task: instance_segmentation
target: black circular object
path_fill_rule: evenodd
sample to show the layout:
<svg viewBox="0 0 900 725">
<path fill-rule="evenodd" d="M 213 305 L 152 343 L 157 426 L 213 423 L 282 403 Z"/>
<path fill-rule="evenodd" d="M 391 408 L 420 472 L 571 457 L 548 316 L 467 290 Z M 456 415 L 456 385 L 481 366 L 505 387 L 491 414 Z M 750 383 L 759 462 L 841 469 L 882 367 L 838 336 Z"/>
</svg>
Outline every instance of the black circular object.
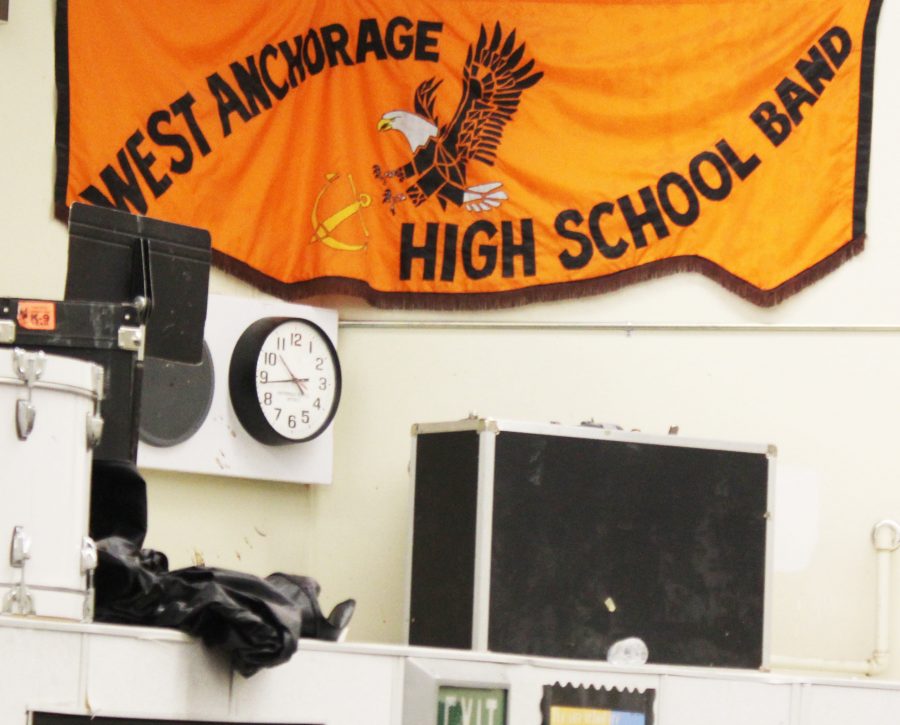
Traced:
<svg viewBox="0 0 900 725">
<path fill-rule="evenodd" d="M 156 358 L 147 358 L 144 363 L 139 430 L 140 441 L 158 447 L 170 447 L 186 441 L 198 431 L 207 417 L 212 402 L 215 380 L 213 361 L 208 346 L 204 340 L 201 362 L 196 365 L 167 361 Z"/>
<path fill-rule="evenodd" d="M 229 371 L 229 392 L 234 411 L 246 431 L 259 442 L 268 445 L 285 445 L 312 440 L 326 430 L 335 415 L 341 395 L 341 370 L 336 349 L 324 330 L 308 319 L 296 317 L 266 317 L 256 321 L 246 328 L 234 346 Z"/>
</svg>

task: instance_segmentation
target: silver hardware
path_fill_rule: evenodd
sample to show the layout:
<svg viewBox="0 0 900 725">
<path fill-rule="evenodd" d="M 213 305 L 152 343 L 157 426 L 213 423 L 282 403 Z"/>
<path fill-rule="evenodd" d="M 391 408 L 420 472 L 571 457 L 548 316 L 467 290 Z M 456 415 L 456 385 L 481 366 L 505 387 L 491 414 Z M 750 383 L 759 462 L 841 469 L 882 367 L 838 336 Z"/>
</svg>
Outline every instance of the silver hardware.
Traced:
<svg viewBox="0 0 900 725">
<path fill-rule="evenodd" d="M 83 622 L 88 623 L 93 622 L 95 611 L 95 593 L 93 585 L 93 573 L 88 574 L 88 589 L 85 594 L 83 610 L 82 614 Z"/>
<path fill-rule="evenodd" d="M 26 440 L 32 432 L 36 415 L 36 409 L 31 401 L 33 387 L 43 374 L 46 366 L 46 356 L 43 351 L 27 352 L 20 348 L 14 348 L 13 355 L 14 367 L 17 377 L 25 383 L 27 398 L 16 400 L 16 417 L 17 433 L 19 440 Z"/>
<path fill-rule="evenodd" d="M 133 303 L 138 313 L 139 318 L 144 319 L 149 312 L 150 306 L 150 299 L 143 295 L 139 295 L 134 298 Z"/>
<path fill-rule="evenodd" d="M 96 543 L 88 536 L 82 538 L 81 555 L 81 570 L 82 574 L 87 574 L 95 569 L 98 564 L 98 553 Z"/>
<path fill-rule="evenodd" d="M 26 615 L 35 614 L 33 599 L 25 583 L 25 562 L 30 558 L 31 540 L 23 526 L 14 526 L 10 549 L 10 565 L 14 568 L 21 569 L 21 577 L 18 585 L 13 586 L 4 598 L 1 610 L 5 613 L 13 613 Z"/>
<path fill-rule="evenodd" d="M 142 349 L 144 336 L 142 327 L 137 327 L 121 326 L 118 331 L 118 346 L 122 349 L 132 351 L 139 351 Z"/>
<path fill-rule="evenodd" d="M 14 587 L 5 595 L 0 612 L 7 614 L 34 615 L 35 611 L 33 598 L 22 580 L 19 585 Z"/>
<path fill-rule="evenodd" d="M 101 413 L 101 405 L 104 395 L 104 368 L 99 365 L 92 365 L 93 385 L 94 395 L 94 408 L 93 412 L 87 414 L 86 437 L 86 441 L 88 448 L 92 449 L 99 445 L 102 435 L 104 422 Z"/>
<path fill-rule="evenodd" d="M 886 519 L 879 522 L 874 526 L 871 534 L 873 544 L 877 550 L 888 551 L 896 551 L 900 546 L 900 525 L 895 521 Z M 888 538 L 884 539 L 886 533 Z"/>
<path fill-rule="evenodd" d="M 86 444 L 89 449 L 96 448 L 99 444 L 102 437 L 104 422 L 103 418 L 96 413 L 87 413 L 86 436 Z"/>
<path fill-rule="evenodd" d="M 92 370 L 93 376 L 93 386 L 95 393 L 93 412 L 88 414 L 86 427 L 87 443 L 88 448 L 92 449 L 98 446 L 102 437 L 104 422 L 100 412 L 101 405 L 104 395 L 104 368 L 98 365 L 94 365 Z"/>
<path fill-rule="evenodd" d="M 93 385 L 93 389 L 96 396 L 97 404 L 99 407 L 99 403 L 104 397 L 104 370 L 103 366 L 94 364 L 92 367 Z"/>
<path fill-rule="evenodd" d="M 14 568 L 24 568 L 26 561 L 30 558 L 31 542 L 30 537 L 22 526 L 14 526 L 10 547 L 10 565 Z"/>
<path fill-rule="evenodd" d="M 84 622 L 89 622 L 93 621 L 95 610 L 95 602 L 94 573 L 98 565 L 98 553 L 96 543 L 88 536 L 82 538 L 81 557 L 81 571 L 86 577 L 86 589 L 82 617 Z"/>
<path fill-rule="evenodd" d="M 18 399 L 16 402 L 16 421 L 17 433 L 19 440 L 26 440 L 32 432 L 36 415 L 36 410 L 34 405 L 30 400 Z"/>
<path fill-rule="evenodd" d="M 4 320 L 0 320 L 0 343 L 6 344 L 13 343 L 16 337 L 16 324 L 11 320 Z"/>
<path fill-rule="evenodd" d="M 17 376 L 26 383 L 26 385 L 31 386 L 40 378 L 44 371 L 46 366 L 46 356 L 43 351 L 32 352 L 28 352 L 21 348 L 14 348 L 13 355 L 13 359 Z"/>
</svg>

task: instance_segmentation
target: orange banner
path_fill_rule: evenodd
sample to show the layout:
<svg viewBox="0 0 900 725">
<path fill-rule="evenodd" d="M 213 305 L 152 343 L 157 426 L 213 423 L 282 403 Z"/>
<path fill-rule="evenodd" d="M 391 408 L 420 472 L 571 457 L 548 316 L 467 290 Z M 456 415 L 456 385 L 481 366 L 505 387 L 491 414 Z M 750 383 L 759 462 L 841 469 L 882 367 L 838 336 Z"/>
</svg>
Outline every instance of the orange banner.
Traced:
<svg viewBox="0 0 900 725">
<path fill-rule="evenodd" d="M 700 271 L 756 304 L 771 305 L 807 285 L 862 248 L 865 228 L 874 39 L 880 0 L 625 0 L 618 2 L 463 0 L 309 0 L 157 0 L 151 3 L 59 0 L 57 21 L 58 153 L 57 201 L 61 210 L 77 200 L 209 229 L 218 265 L 286 300 L 329 292 L 358 295 L 379 306 L 441 307 L 496 306 L 594 293 L 673 271 Z"/>
</svg>

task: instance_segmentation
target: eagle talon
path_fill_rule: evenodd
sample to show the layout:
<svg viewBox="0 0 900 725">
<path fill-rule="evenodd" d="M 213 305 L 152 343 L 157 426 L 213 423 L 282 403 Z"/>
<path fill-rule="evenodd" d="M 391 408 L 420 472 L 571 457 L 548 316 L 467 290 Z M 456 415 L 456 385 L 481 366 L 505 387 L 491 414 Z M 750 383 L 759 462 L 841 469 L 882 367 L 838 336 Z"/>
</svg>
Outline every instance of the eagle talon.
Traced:
<svg viewBox="0 0 900 725">
<path fill-rule="evenodd" d="M 401 182 L 405 180 L 406 176 L 402 169 L 398 169 L 390 171 L 383 171 L 379 164 L 375 164 L 373 167 L 373 174 L 377 179 L 381 180 L 384 185 L 387 185 L 387 180 L 394 178 Z"/>
<path fill-rule="evenodd" d="M 396 205 L 408 198 L 405 194 L 394 195 L 390 189 L 386 189 L 382 197 L 382 202 L 386 204 L 390 203 L 390 210 L 391 214 L 396 214 Z"/>
</svg>

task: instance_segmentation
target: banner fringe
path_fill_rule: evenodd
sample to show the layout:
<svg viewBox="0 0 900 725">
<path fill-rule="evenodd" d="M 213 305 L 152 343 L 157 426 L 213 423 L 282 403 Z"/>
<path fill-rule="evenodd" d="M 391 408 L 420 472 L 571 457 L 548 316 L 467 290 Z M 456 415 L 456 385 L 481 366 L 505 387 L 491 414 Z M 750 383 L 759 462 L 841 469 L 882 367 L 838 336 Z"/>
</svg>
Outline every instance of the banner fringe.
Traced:
<svg viewBox="0 0 900 725">
<path fill-rule="evenodd" d="M 760 307 L 774 307 L 829 274 L 864 249 L 865 235 L 860 235 L 811 267 L 771 290 L 759 289 L 716 264 L 700 256 L 686 256 L 661 260 L 595 279 L 542 285 L 515 290 L 486 293 L 422 293 L 384 292 L 373 289 L 363 281 L 340 277 L 324 277 L 297 283 L 280 282 L 221 252 L 213 250 L 213 265 L 266 293 L 289 302 L 300 302 L 306 298 L 325 295 L 339 295 L 359 298 L 374 308 L 443 311 L 485 310 L 516 307 L 538 302 L 555 302 L 609 293 L 640 282 L 685 272 L 699 273 L 714 281 L 729 291 Z"/>
</svg>

